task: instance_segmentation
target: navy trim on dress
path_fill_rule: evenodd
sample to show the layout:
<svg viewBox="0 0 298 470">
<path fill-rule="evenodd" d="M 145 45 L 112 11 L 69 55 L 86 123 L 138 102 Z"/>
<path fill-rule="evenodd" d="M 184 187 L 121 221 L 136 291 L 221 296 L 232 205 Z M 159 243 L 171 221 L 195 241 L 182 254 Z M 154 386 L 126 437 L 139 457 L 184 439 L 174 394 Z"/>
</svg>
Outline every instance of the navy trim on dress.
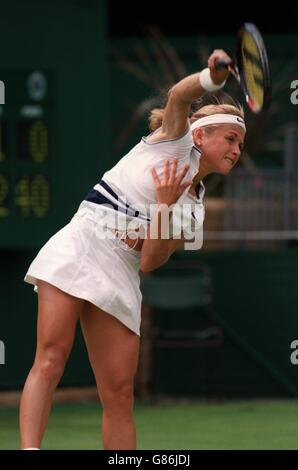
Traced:
<svg viewBox="0 0 298 470">
<path fill-rule="evenodd" d="M 128 204 L 123 201 L 122 200 L 112 189 L 105 181 L 101 180 L 99 183 L 107 192 L 117 200 L 124 205 L 129 209 L 131 207 Z"/>
<path fill-rule="evenodd" d="M 103 204 L 107 205 L 112 206 L 114 210 L 124 213 L 132 217 L 140 218 L 144 219 L 148 222 L 150 222 L 150 218 L 136 210 L 132 207 L 122 201 L 121 199 L 105 181 L 101 180 L 99 183 L 106 191 L 118 201 L 127 208 L 122 207 L 108 199 L 108 198 L 94 188 L 88 193 L 84 199 L 85 200 L 99 205 Z"/>
</svg>

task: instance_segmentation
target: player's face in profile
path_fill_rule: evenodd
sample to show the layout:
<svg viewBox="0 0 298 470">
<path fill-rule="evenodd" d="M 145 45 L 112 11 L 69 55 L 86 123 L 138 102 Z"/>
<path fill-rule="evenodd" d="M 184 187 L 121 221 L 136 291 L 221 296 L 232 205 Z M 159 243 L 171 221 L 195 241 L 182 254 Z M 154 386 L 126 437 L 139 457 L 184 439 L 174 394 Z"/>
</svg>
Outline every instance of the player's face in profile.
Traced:
<svg viewBox="0 0 298 470">
<path fill-rule="evenodd" d="M 201 148 L 208 164 L 212 172 L 227 175 L 236 164 L 238 162 L 244 143 L 245 131 L 240 127 L 234 124 L 222 125 L 209 134 L 203 132 L 202 139 L 202 143 Z"/>
</svg>

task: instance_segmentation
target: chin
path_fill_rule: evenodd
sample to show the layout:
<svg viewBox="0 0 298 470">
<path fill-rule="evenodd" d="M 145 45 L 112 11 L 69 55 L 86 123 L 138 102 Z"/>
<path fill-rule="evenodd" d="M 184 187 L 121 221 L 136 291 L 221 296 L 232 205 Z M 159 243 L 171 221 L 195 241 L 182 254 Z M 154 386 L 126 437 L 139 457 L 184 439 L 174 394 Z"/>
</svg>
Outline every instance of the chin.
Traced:
<svg viewBox="0 0 298 470">
<path fill-rule="evenodd" d="M 229 168 L 220 169 L 222 170 L 218 172 L 220 174 L 224 176 L 228 175 L 231 171 L 233 168 L 233 167 Z"/>
</svg>

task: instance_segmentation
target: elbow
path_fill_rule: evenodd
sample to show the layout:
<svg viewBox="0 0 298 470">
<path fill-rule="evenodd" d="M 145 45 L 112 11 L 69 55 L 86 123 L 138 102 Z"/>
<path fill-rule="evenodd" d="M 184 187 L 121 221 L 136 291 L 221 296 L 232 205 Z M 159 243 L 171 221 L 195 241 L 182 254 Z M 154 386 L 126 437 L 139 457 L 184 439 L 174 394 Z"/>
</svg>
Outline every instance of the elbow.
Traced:
<svg viewBox="0 0 298 470">
<path fill-rule="evenodd" d="M 147 259 L 141 259 L 140 270 L 144 273 L 148 273 L 154 270 L 155 268 L 155 267 L 151 261 Z"/>
<path fill-rule="evenodd" d="M 161 259 L 155 259 L 152 257 L 142 256 L 141 259 L 140 268 L 141 272 L 146 273 L 152 272 L 153 271 L 158 268 L 162 265 L 168 261 L 169 257 Z"/>
</svg>

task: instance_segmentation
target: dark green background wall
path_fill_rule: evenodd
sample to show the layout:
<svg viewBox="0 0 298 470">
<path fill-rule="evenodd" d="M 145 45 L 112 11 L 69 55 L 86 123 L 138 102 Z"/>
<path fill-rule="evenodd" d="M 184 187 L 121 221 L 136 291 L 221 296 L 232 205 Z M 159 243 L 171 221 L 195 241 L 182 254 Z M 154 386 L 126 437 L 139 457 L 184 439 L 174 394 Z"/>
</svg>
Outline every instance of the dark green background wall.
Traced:
<svg viewBox="0 0 298 470">
<path fill-rule="evenodd" d="M 290 347 L 292 341 L 298 339 L 298 251 L 278 252 L 203 252 L 199 253 L 185 252 L 175 254 L 172 259 L 184 264 L 197 262 L 203 267 L 210 269 L 211 277 L 213 303 L 210 312 L 215 314 L 215 323 L 223 328 L 224 336 L 224 345 L 218 349 L 174 348 L 155 348 L 155 370 L 153 384 L 157 392 L 178 394 L 244 397 L 263 396 L 298 396 L 298 365 L 291 364 L 290 357 L 293 351 Z M 180 327 L 185 328 L 189 325 L 194 328 L 198 325 L 202 309 L 196 311 L 172 312 L 177 319 L 180 314 Z M 159 326 L 162 322 L 159 316 L 166 313 L 155 311 L 153 323 Z M 171 312 L 168 312 L 168 324 L 163 323 L 163 329 L 171 328 Z"/>
</svg>

